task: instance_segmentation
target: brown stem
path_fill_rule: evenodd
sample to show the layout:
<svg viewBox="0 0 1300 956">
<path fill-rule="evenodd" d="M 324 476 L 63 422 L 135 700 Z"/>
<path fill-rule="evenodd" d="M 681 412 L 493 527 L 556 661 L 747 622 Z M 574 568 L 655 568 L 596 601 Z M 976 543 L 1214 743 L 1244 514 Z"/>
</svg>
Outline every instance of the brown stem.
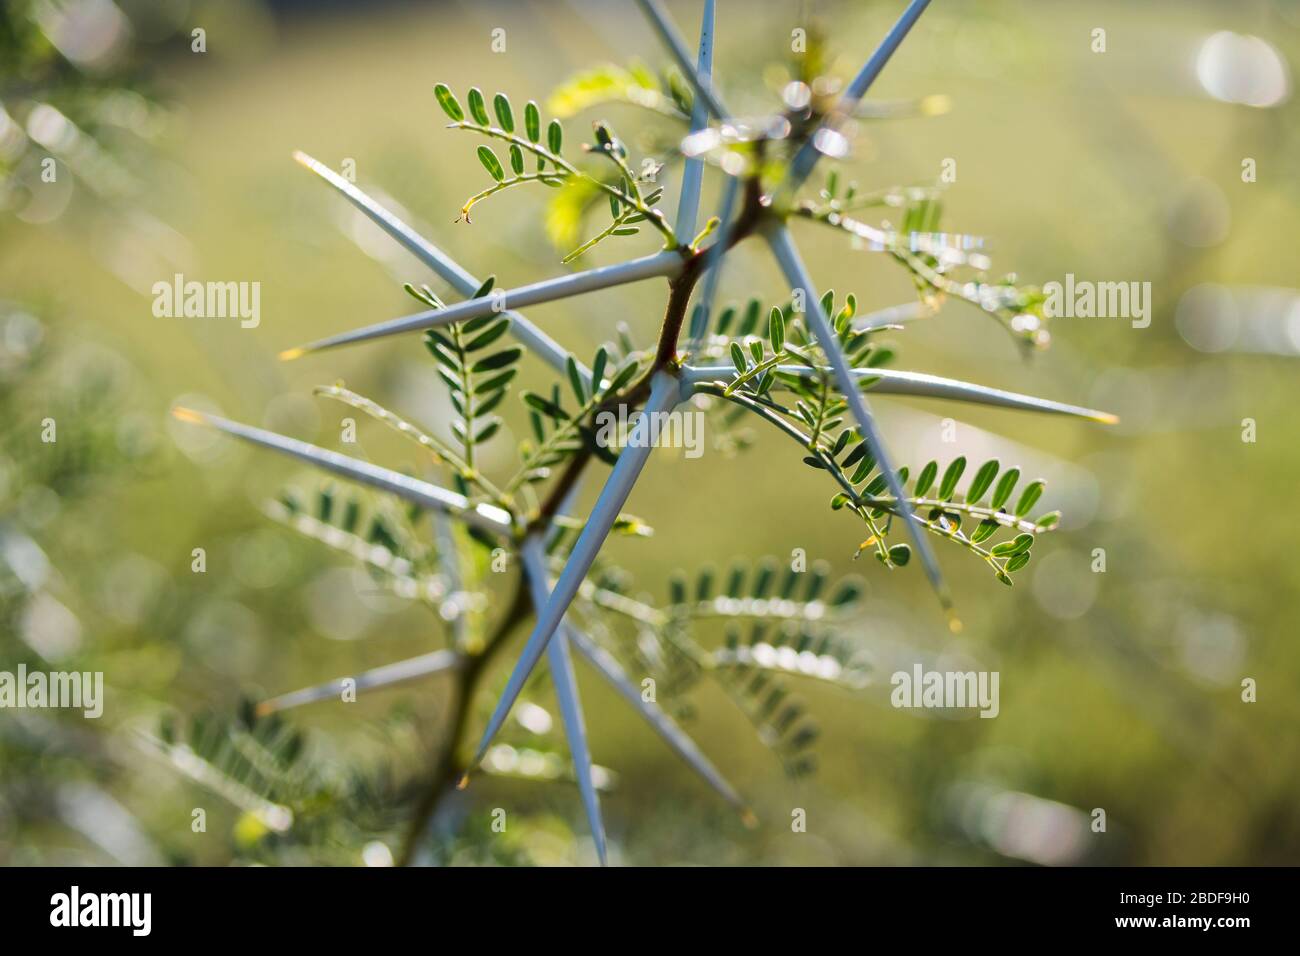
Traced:
<svg viewBox="0 0 1300 956">
<path fill-rule="evenodd" d="M 670 283 L 670 295 L 661 329 L 655 362 L 650 371 L 650 375 L 675 364 L 677 347 L 690 298 L 703 271 L 702 267 L 713 247 L 694 251 L 687 260 L 682 273 Z M 746 180 L 744 186 L 744 203 L 725 241 L 723 252 L 728 251 L 755 231 L 765 207 L 758 178 L 754 176 Z"/>
<path fill-rule="evenodd" d="M 656 356 L 650 374 L 675 364 L 678 341 L 690 298 L 701 273 L 702 253 L 697 251 L 687 260 L 682 273 L 670 282 L 670 294 L 661 330 Z"/>
</svg>

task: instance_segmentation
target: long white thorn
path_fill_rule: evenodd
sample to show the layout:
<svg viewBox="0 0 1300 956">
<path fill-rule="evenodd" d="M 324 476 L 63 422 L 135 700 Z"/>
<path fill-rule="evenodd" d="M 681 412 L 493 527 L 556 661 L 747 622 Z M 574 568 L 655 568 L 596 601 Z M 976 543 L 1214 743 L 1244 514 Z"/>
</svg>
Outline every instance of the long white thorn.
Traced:
<svg viewBox="0 0 1300 956">
<path fill-rule="evenodd" d="M 509 308 L 522 308 L 656 277 L 673 278 L 683 270 L 684 260 L 676 251 L 666 250 L 655 254 L 626 262 L 550 279 L 454 304 L 442 309 L 430 310 L 382 322 L 333 336 L 281 352 L 280 359 L 288 361 L 307 353 L 407 332 L 423 330 L 502 312 Z"/>
<path fill-rule="evenodd" d="M 425 238 L 362 190 L 323 164 L 301 151 L 295 151 L 294 159 L 333 187 L 380 228 L 464 296 L 470 296 L 481 286 L 481 282 L 438 247 Z M 511 332 L 520 342 L 558 371 L 564 373 L 570 353 L 522 315 L 513 311 L 502 313 L 511 319 Z M 584 380 L 590 382 L 590 373 L 583 364 L 577 363 Z"/>
<path fill-rule="evenodd" d="M 683 176 L 674 233 L 684 241 L 688 241 L 695 232 L 704 168 L 703 156 L 687 158 L 684 165 Z M 697 64 L 697 73 L 700 83 L 706 87 L 711 85 L 714 38 L 715 0 L 706 0 L 702 17 Z M 693 108 L 691 123 L 691 133 L 697 132 L 707 127 L 709 114 L 708 107 L 703 98 L 697 96 Z"/>
<path fill-rule="evenodd" d="M 605 829 L 593 775 L 593 764 L 588 745 L 584 717 L 579 696 L 569 648 L 568 629 L 562 626 L 547 648 L 548 661 L 573 762 L 578 785 L 595 844 L 600 866 L 608 864 Z"/>
<path fill-rule="evenodd" d="M 913 513 L 886 450 L 877 426 L 821 304 L 819 296 L 786 226 L 781 224 L 765 234 L 773 252 L 792 288 L 802 290 L 805 297 L 806 311 L 813 333 L 828 359 L 838 387 L 847 402 L 882 473 L 886 478 L 890 490 L 900 505 L 899 510 L 930 581 L 949 617 L 949 624 L 955 631 L 959 626 L 951 613 L 951 599 L 932 549 Z"/>
<path fill-rule="evenodd" d="M 451 650 L 439 650 L 427 654 L 371 669 L 349 678 L 340 678 L 271 698 L 257 704 L 256 712 L 261 715 L 279 712 L 327 699 L 339 699 L 344 688 L 351 688 L 358 692 L 394 686 L 430 675 L 459 668 L 464 662 L 463 656 Z M 351 685 L 345 684 L 349 680 L 353 681 Z"/>
<path fill-rule="evenodd" d="M 578 785 L 601 865 L 607 864 L 606 837 L 597 793 L 592 775 L 592 760 L 588 743 L 583 712 L 569 650 L 570 629 L 562 624 L 547 648 L 547 656 Z M 534 535 L 525 540 L 521 548 L 521 559 L 535 609 L 540 609 L 548 603 L 551 593 L 546 567 L 545 550 L 540 539 Z"/>
<path fill-rule="evenodd" d="M 817 145 L 819 134 L 827 130 L 833 130 L 843 119 L 851 114 L 927 6 L 931 0 L 912 0 L 904 12 L 847 88 L 832 115 L 828 117 L 817 132 L 805 142 L 793 161 L 789 172 L 778 190 L 780 196 L 789 196 L 805 182 L 822 154 Z"/>
<path fill-rule="evenodd" d="M 900 324 L 930 315 L 931 311 L 918 300 L 887 307 L 854 317 L 853 324 L 854 331 L 865 332 Z"/>
<path fill-rule="evenodd" d="M 697 97 L 702 100 L 714 117 L 721 120 L 727 117 L 728 111 L 712 88 L 712 83 L 702 80 L 696 71 L 685 43 L 658 0 L 638 0 L 639 5 L 660 38 L 693 88 Z"/>
<path fill-rule="evenodd" d="M 722 775 L 695 743 L 662 708 L 643 699 L 641 689 L 630 680 L 613 655 L 575 628 L 566 628 L 570 643 L 591 665 L 652 728 L 668 747 L 725 800 L 741 811 L 748 824 L 752 819 L 752 814 L 737 791 Z"/>
<path fill-rule="evenodd" d="M 1114 424 L 1119 420 L 1113 414 L 1088 408 L 923 373 L 902 370 L 856 368 L 851 370 L 854 380 L 878 379 L 869 389 L 876 394 L 903 395 L 951 400 L 1012 409 L 1058 414 L 1082 418 L 1105 424 Z M 736 375 L 734 366 L 688 366 L 683 369 L 683 379 L 693 385 L 700 383 L 729 383 Z M 814 369 L 801 365 L 783 365 L 775 369 L 781 373 L 810 378 L 834 369 L 826 367 Z"/>
<path fill-rule="evenodd" d="M 508 534 L 511 529 L 510 515 L 502 509 L 485 503 L 473 505 L 463 496 L 415 478 L 269 431 L 235 422 L 216 415 L 178 406 L 172 409 L 172 413 L 178 420 L 212 427 L 252 444 L 267 448 L 308 463 L 326 471 L 393 494 L 406 501 L 451 515 L 485 531 L 495 534 Z"/>
<path fill-rule="evenodd" d="M 491 717 L 469 767 L 477 766 L 505 720 L 591 567 L 603 543 L 650 455 L 657 414 L 669 411 L 679 401 L 680 389 L 678 381 L 665 373 L 659 373 L 652 382 L 651 394 L 602 490 L 557 582 L 548 601 L 537 611 L 537 621 Z"/>
</svg>

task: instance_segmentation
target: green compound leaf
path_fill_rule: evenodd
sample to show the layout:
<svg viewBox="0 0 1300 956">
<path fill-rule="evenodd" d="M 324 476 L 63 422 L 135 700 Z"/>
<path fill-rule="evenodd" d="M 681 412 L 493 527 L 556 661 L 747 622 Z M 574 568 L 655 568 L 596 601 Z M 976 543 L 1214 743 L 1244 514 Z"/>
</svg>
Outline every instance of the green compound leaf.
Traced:
<svg viewBox="0 0 1300 956">
<path fill-rule="evenodd" d="M 782 351 L 785 341 L 785 323 L 782 311 L 774 307 L 771 311 L 769 321 L 769 340 L 774 354 Z"/>
<path fill-rule="evenodd" d="M 525 129 L 526 134 L 529 140 L 535 143 L 539 141 L 540 135 L 540 112 L 537 103 L 531 100 L 526 104 L 524 113 Z"/>
<path fill-rule="evenodd" d="M 508 133 L 513 133 L 515 128 L 513 109 L 509 100 L 503 93 L 497 93 L 494 98 L 493 106 L 500 127 Z"/>
<path fill-rule="evenodd" d="M 490 126 L 490 120 L 482 91 L 476 87 L 472 87 L 468 94 L 468 102 L 470 113 L 476 123 L 482 126 Z"/>
<path fill-rule="evenodd" d="M 499 160 L 491 149 L 483 144 L 476 149 L 479 160 L 495 181 L 502 182 L 505 178 L 505 172 Z"/>
<path fill-rule="evenodd" d="M 938 498 L 943 501 L 951 500 L 955 492 L 957 484 L 966 468 L 966 460 L 963 455 L 952 461 L 946 470 L 941 481 L 938 493 Z"/>
<path fill-rule="evenodd" d="M 914 493 L 916 497 L 924 497 L 932 486 L 938 472 L 938 465 L 936 461 L 930 461 L 924 466 L 917 479 Z"/>
<path fill-rule="evenodd" d="M 977 504 L 983 496 L 987 492 L 998 472 L 1000 465 L 995 458 L 984 463 L 977 472 L 971 483 L 965 498 L 968 504 Z"/>
<path fill-rule="evenodd" d="M 450 119 L 456 122 L 463 121 L 465 116 L 464 112 L 458 100 L 446 84 L 439 83 L 435 87 L 435 96 L 440 106 Z"/>
<path fill-rule="evenodd" d="M 999 481 L 992 497 L 991 507 L 995 509 L 1002 508 L 1009 499 L 1020 476 L 1020 468 L 1013 468 L 1005 472 Z"/>
<path fill-rule="evenodd" d="M 1036 480 L 1025 488 L 1017 504 L 1014 512 L 1017 517 L 1023 517 L 1035 506 L 1044 489 L 1044 481 Z"/>
</svg>

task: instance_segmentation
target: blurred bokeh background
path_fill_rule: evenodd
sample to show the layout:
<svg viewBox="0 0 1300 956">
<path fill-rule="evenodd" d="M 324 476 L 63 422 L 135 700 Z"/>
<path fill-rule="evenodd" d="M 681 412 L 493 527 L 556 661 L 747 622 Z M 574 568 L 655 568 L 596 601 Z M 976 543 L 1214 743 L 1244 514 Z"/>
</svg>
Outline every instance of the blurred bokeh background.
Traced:
<svg viewBox="0 0 1300 956">
<path fill-rule="evenodd" d="M 915 400 L 875 402 L 898 460 L 994 455 L 1050 480 L 1045 502 L 1065 515 L 1012 590 L 952 548 L 939 548 L 966 628 L 950 636 L 920 571 L 852 561 L 861 526 L 825 507 L 831 492 L 778 436 L 758 430 L 744 454 L 656 455 L 629 505 L 657 534 L 613 542 L 610 553 L 654 600 L 665 599 L 669 572 L 798 549 L 864 581 L 867 600 L 847 629 L 873 668 L 866 688 L 799 687 L 821 729 L 816 774 L 794 779 L 722 695 L 699 695 L 688 730 L 751 801 L 763 825 L 748 831 L 589 672 L 580 672 L 595 760 L 615 773 L 603 803 L 617 861 L 644 864 L 1257 864 L 1300 860 L 1300 574 L 1292 499 L 1300 469 L 1300 293 L 1297 289 L 1300 4 L 1292 2 L 941 2 L 932 6 L 871 92 L 880 102 L 945 95 L 937 114 L 864 122 L 841 174 L 867 189 L 935 181 L 948 158 L 958 173 L 945 195 L 945 227 L 989 237 L 995 270 L 1035 284 L 1077 278 L 1152 283 L 1153 320 L 1057 319 L 1051 349 L 1027 360 L 995 322 L 959 302 L 893 336 L 901 366 L 1117 412 L 1117 427 Z M 469 140 L 445 129 L 431 91 L 438 81 L 540 100 L 579 68 L 667 60 L 631 2 L 263 3 L 252 0 L 8 0 L 0 120 L 0 602 L 0 668 L 103 670 L 109 695 L 101 721 L 55 711 L 0 711 L 0 863 L 384 862 L 384 826 L 339 818 L 301 835 L 268 833 L 230 793 L 203 787 L 139 742 L 166 714 L 235 713 L 242 698 L 275 694 L 443 646 L 447 625 L 429 608 L 383 595 L 349 562 L 265 519 L 262 505 L 299 476 L 285 461 L 168 422 L 177 398 L 336 448 L 341 411 L 311 397 L 312 386 L 339 381 L 435 428 L 447 406 L 417 336 L 277 363 L 280 348 L 414 310 L 400 283 L 432 277 L 290 158 L 300 148 L 386 199 L 473 272 L 512 287 L 561 271 L 545 232 L 545 195 L 519 190 L 454 223 L 461 202 L 484 183 Z M 438 861 L 589 863 L 594 854 L 572 784 L 486 776 L 448 803 L 435 836 Z M 777 103 L 772 66 L 789 62 L 791 30 L 824 24 L 836 72 L 852 73 L 898 13 L 898 2 L 722 3 L 716 71 L 733 111 L 757 115 Z M 396 791 L 427 762 L 447 710 L 438 676 L 348 706 L 320 704 L 289 713 L 309 757 L 334 773 L 391 775 Z M 923 659 L 1001 672 L 998 719 L 949 719 L 889 707 L 889 674 Z M 624 323 L 646 344 L 661 318 L 661 290 L 649 283 L 529 310 L 530 317 L 584 355 Z M 915 299 L 909 278 L 893 262 L 805 228 L 798 233 L 820 284 L 877 309 Z M 179 272 L 193 279 L 261 282 L 261 323 L 154 317 L 150 286 Z M 789 296 L 763 249 L 741 247 L 721 280 L 723 298 Z M 632 145 L 673 127 L 630 106 L 599 111 Z M 359 445 L 375 461 L 418 468 L 408 447 L 369 427 Z M 644 236 L 590 256 L 594 264 L 655 248 Z M 676 23 L 693 40 L 701 5 L 671 2 Z M 494 807 L 510 811 L 506 835 L 490 832 Z M 58 421 L 56 446 L 39 441 L 44 418 Z M 791 809 L 806 810 L 807 833 L 791 832 Z M 544 385 L 547 371 L 530 359 L 524 378 Z M 56 183 L 39 178 L 47 156 L 58 158 Z M 206 549 L 207 573 L 190 571 L 195 547 Z M 514 462 L 510 441 L 497 441 L 500 468 Z M 1090 830 L 1093 808 L 1106 810 L 1106 833 Z M 207 810 L 206 833 L 191 829 L 193 808 Z M 1257 682 L 1257 702 L 1242 702 L 1244 678 Z M 194 27 L 206 31 L 206 53 L 191 50 Z M 956 421 L 956 445 L 943 443 L 944 418 Z M 595 113 L 567 121 L 575 140 Z"/>
</svg>

